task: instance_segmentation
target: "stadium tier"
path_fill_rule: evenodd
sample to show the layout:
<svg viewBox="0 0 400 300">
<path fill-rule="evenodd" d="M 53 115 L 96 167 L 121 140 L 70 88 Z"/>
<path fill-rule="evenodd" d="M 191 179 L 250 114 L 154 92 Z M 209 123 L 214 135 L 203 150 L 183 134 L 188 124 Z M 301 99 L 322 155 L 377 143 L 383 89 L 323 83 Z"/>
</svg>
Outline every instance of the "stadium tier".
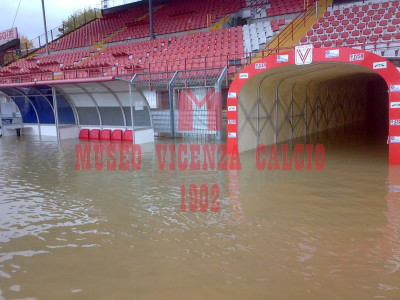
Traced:
<svg viewBox="0 0 400 300">
<path fill-rule="evenodd" d="M 24 59 L 18 60 L 0 70 L 0 83 L 25 82 L 147 73 L 155 73 L 182 70 L 193 70 L 228 67 L 228 74 L 232 75 L 249 62 L 260 50 L 284 47 L 292 47 L 297 44 L 312 44 L 316 47 L 344 46 L 374 51 L 380 55 L 392 57 L 399 55 L 400 39 L 400 8 L 399 1 L 355 1 L 345 4 L 335 4 L 336 1 L 326 1 L 326 9 L 317 16 L 313 15 L 322 8 L 316 9 L 317 1 L 239 0 L 230 1 L 228 6 L 224 0 L 207 1 L 197 0 L 190 1 L 172 0 L 155 3 L 153 16 L 156 39 L 149 39 L 149 16 L 146 4 L 110 12 L 104 11 L 102 18 L 97 19 L 49 44 L 51 55 L 46 56 L 44 47 Z M 291 35 L 291 43 L 282 45 L 282 40 L 286 42 Z M 317 21 L 313 24 L 307 21 L 312 17 Z M 239 23 L 232 20 L 244 20 Z M 271 45 L 277 40 L 277 45 Z"/>
<path fill-rule="evenodd" d="M 255 10 L 254 18 L 261 18 L 277 16 L 285 15 L 289 14 L 298 13 L 304 10 L 307 5 L 314 5 L 315 1 L 313 0 L 308 1 L 300 0 L 283 0 L 285 1 L 279 0 L 246 0 L 246 6 L 251 8 Z"/>
<path fill-rule="evenodd" d="M 108 14 L 103 14 L 102 18 L 96 20 L 51 44 L 50 50 L 56 51 L 93 45 L 101 41 L 106 38 L 108 43 L 149 37 L 149 15 L 147 6 L 141 6 Z M 245 6 L 245 3 L 241 0 L 230 1 L 228 6 L 224 0 L 205 1 L 199 0 L 190 1 L 182 0 L 172 0 L 166 4 L 155 6 L 153 14 L 154 31 L 156 35 L 160 35 L 187 31 L 205 28 L 209 25 L 208 22 L 214 23 L 219 19 L 224 16 L 237 12 Z M 207 15 L 209 15 L 211 21 L 207 21 Z M 44 49 L 40 51 L 44 54 Z"/>
<path fill-rule="evenodd" d="M 87 77 L 88 70 L 95 76 L 112 75 L 143 72 L 160 72 L 182 70 L 191 70 L 226 66 L 229 60 L 241 60 L 244 54 L 242 27 L 233 27 L 214 31 L 201 32 L 138 42 L 108 46 L 103 50 L 99 51 L 95 49 L 58 53 L 47 56 L 40 56 L 23 59 L 16 62 L 0 71 L 3 76 L 23 76 L 25 81 L 34 81 L 51 79 L 55 75 L 58 79 Z"/>
<path fill-rule="evenodd" d="M 382 51 L 388 51 L 387 56 L 394 56 L 395 48 L 400 46 L 400 8 L 399 1 L 393 1 L 391 2 L 383 2 L 354 5 L 355 4 L 341 6 L 339 10 L 330 8 L 323 17 L 319 18 L 317 23 L 313 24 L 311 29 L 307 32 L 306 36 L 301 38 L 300 43 L 305 44 L 311 43 L 316 47 L 337 47 L 342 46 L 355 47 L 372 51 L 377 51 L 380 56 Z"/>
</svg>

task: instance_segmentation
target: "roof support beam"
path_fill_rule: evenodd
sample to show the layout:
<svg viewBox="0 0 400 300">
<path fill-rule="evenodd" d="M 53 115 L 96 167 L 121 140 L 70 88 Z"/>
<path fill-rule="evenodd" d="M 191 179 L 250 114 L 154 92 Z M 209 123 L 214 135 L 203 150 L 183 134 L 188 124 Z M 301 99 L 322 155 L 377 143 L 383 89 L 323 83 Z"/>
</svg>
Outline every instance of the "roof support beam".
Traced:
<svg viewBox="0 0 400 300">
<path fill-rule="evenodd" d="M 96 108 L 98 114 L 100 126 L 101 129 L 103 129 L 103 124 L 101 116 L 99 109 L 99 107 L 96 101 L 92 95 L 92 94 L 88 92 L 86 88 L 85 88 L 80 84 L 76 84 L 74 85 L 78 87 L 86 94 L 87 94 L 94 104 Z"/>
</svg>

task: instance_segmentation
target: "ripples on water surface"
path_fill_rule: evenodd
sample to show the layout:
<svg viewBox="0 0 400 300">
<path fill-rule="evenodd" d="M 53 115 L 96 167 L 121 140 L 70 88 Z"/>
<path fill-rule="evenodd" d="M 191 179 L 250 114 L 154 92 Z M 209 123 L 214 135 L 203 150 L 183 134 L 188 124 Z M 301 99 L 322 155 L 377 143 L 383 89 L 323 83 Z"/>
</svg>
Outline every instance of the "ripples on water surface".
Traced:
<svg viewBox="0 0 400 300">
<path fill-rule="evenodd" d="M 75 141 L 63 141 L 60 147 L 55 142 L 9 138 L 1 138 L 0 143 L 0 299 L 63 299 L 204 298 L 335 299 L 400 299 L 400 189 L 388 183 L 387 146 L 379 147 L 327 148 L 325 171 L 318 172 L 286 172 L 256 171 L 254 151 L 241 156 L 243 167 L 242 172 L 216 171 L 200 172 L 158 171 L 154 146 L 143 148 L 142 170 L 138 172 L 75 171 Z M 180 186 L 184 184 L 218 183 L 221 189 L 221 211 L 217 213 L 180 213 Z"/>
</svg>

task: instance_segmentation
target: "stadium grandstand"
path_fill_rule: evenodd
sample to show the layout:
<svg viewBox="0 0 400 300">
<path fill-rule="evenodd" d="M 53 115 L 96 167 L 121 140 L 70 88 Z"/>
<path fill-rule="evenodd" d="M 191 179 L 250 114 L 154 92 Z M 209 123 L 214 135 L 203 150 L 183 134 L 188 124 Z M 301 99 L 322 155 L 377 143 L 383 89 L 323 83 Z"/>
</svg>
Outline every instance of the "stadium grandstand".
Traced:
<svg viewBox="0 0 400 300">
<path fill-rule="evenodd" d="M 293 0 L 226 0 L 154 0 L 150 10 L 148 1 L 140 1 L 111 7 L 107 1 L 103 1 L 101 13 L 96 13 L 94 18 L 70 32 L 59 35 L 49 32 L 50 40 L 47 54 L 43 36 L 37 38 L 28 45 L 12 46 L 1 51 L 4 63 L 0 71 L 0 91 L 18 106 L 26 134 L 56 134 L 60 138 L 60 128 L 75 128 L 64 137 L 75 137 L 100 138 L 102 130 L 107 140 L 116 131 L 117 140 L 127 131 L 127 139 L 137 137 L 132 132 L 144 130 L 150 135 L 201 136 L 221 138 L 224 126 L 228 128 L 228 138 L 238 139 L 242 132 L 238 128 L 236 110 L 244 109 L 247 105 L 236 106 L 229 111 L 228 92 L 235 88 L 237 80 L 250 78 L 249 72 L 241 73 L 244 68 L 253 66 L 257 69 L 269 69 L 268 60 L 270 56 L 283 63 L 294 63 L 294 47 L 309 46 L 318 53 L 326 49 L 361 52 L 360 57 L 366 61 L 369 54 L 381 57 L 384 65 L 399 66 L 400 52 L 400 1 Z M 393 85 L 398 79 L 398 71 L 394 66 L 395 71 Z M 251 113 L 247 111 L 246 119 L 252 118 Z M 58 127 L 46 131 L 45 126 Z M 275 124 L 275 143 L 278 124 Z M 234 132 L 229 129 L 229 125 L 234 125 Z M 348 72 L 361 72 L 350 68 Z M 223 121 L 227 113 L 227 123 Z M 143 141 L 151 141 L 150 136 Z M 230 119 L 230 113 L 236 114 Z"/>
</svg>

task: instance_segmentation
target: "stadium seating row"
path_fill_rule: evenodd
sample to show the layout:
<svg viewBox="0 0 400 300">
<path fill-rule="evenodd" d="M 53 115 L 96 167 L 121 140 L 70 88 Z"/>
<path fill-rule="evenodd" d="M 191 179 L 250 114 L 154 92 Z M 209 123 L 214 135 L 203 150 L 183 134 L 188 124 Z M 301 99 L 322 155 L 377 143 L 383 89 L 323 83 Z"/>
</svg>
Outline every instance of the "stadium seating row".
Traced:
<svg viewBox="0 0 400 300">
<path fill-rule="evenodd" d="M 305 10 L 305 4 L 304 0 L 247 0 L 245 5 L 253 10 L 253 15 L 255 19 L 269 17 L 298 13 Z M 309 0 L 307 5 L 311 6 L 315 4 L 315 0 Z"/>
<path fill-rule="evenodd" d="M 111 14 L 105 15 L 100 19 L 98 19 L 55 41 L 50 44 L 50 51 L 58 51 L 68 49 L 90 46 L 107 39 L 107 43 L 117 42 L 126 40 L 143 38 L 150 36 L 148 9 L 147 5 Z M 205 28 L 210 25 L 207 21 L 209 15 L 213 23 L 225 16 L 237 12 L 245 6 L 245 0 L 231 0 L 228 6 L 224 0 L 214 0 L 210 1 L 198 0 L 187 1 L 185 0 L 171 0 L 165 5 L 155 7 L 153 15 L 154 33 L 158 35 L 181 32 Z M 44 54 L 44 48 L 39 52 Z"/>
<path fill-rule="evenodd" d="M 100 140 L 122 141 L 133 141 L 133 137 L 132 130 L 125 130 L 125 131 L 118 129 L 114 130 L 108 129 L 99 130 L 101 129 L 81 129 L 79 135 L 79 139 Z"/>
<path fill-rule="evenodd" d="M 385 43 L 387 48 L 398 46 L 399 39 L 400 19 L 400 1 L 386 2 L 375 2 L 373 3 L 341 7 L 341 9 L 334 9 L 330 8 L 318 22 L 312 25 L 312 29 L 307 32 L 306 36 L 300 39 L 300 44 L 312 43 L 317 47 L 345 46 L 362 48 L 368 50 L 376 49 L 376 44 Z"/>
<path fill-rule="evenodd" d="M 279 19 L 281 20 L 273 20 L 272 22 L 268 21 L 253 23 L 249 25 L 244 25 L 242 30 L 243 32 L 243 38 L 244 48 L 245 52 L 249 52 L 254 51 L 260 49 L 263 45 L 268 43 L 274 35 L 276 35 L 286 24 L 290 20 Z"/>
<path fill-rule="evenodd" d="M 124 44 L 109 46 L 104 50 L 98 52 L 94 49 L 60 53 L 53 54 L 49 56 L 37 56 L 19 60 L 0 71 L 1 76 L 18 76 L 41 73 L 48 73 L 45 78 L 62 75 L 63 71 L 69 74 L 68 78 L 73 78 L 79 73 L 69 72 L 76 70 L 90 70 L 92 76 L 96 76 L 96 72 L 101 73 L 103 67 L 110 67 L 106 75 L 113 75 L 144 71 L 145 68 L 149 72 L 160 72 L 180 70 L 192 70 L 227 66 L 229 60 L 240 60 L 244 53 L 242 27 L 233 27 L 220 30 L 195 33 Z M 44 80 L 41 76 L 38 80 Z"/>
</svg>

